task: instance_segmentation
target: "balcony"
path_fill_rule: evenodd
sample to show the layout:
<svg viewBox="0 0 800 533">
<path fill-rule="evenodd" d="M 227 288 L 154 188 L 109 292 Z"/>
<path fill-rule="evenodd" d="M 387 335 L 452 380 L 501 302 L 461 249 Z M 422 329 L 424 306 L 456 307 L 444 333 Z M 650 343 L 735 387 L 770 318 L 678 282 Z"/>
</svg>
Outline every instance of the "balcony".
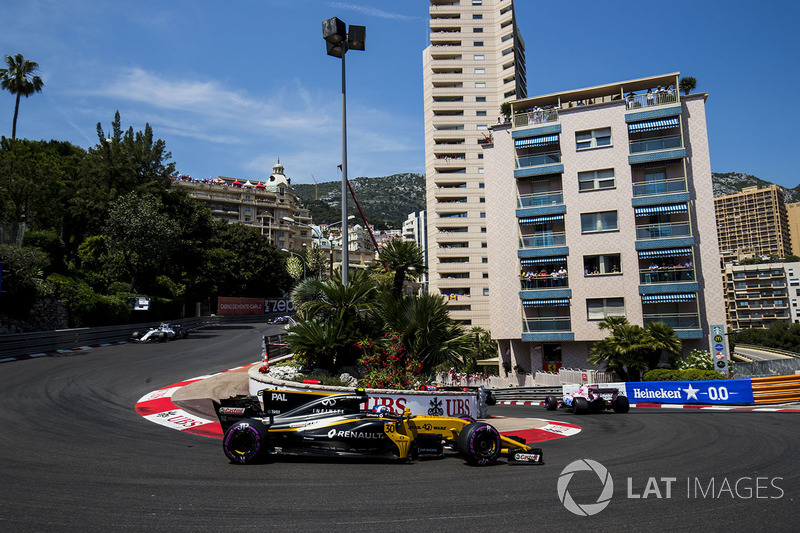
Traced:
<svg viewBox="0 0 800 533">
<path fill-rule="evenodd" d="M 672 313 L 668 314 L 643 314 L 643 322 L 645 326 L 650 323 L 659 322 L 665 323 L 676 330 L 683 330 L 700 329 L 700 319 L 698 313 Z"/>
<path fill-rule="evenodd" d="M 689 222 L 673 222 L 671 223 L 660 223 L 641 225 L 636 225 L 636 241 L 676 238 L 692 237 L 691 226 Z"/>
<path fill-rule="evenodd" d="M 547 248 L 555 246 L 566 246 L 566 236 L 564 232 L 559 232 L 557 233 L 544 233 L 528 235 L 522 235 L 520 238 L 520 248 L 524 249 Z"/>
<path fill-rule="evenodd" d="M 687 192 L 687 183 L 685 177 L 665 179 L 643 182 L 633 182 L 633 196 L 636 197 L 656 195 L 666 194 Z"/>
<path fill-rule="evenodd" d="M 517 207 L 519 208 L 538 207 L 559 204 L 563 204 L 563 191 L 556 191 L 554 192 L 538 193 L 532 194 L 520 195 L 517 200 Z"/>
<path fill-rule="evenodd" d="M 694 267 L 659 267 L 657 268 L 640 269 L 639 273 L 640 279 L 640 284 L 644 285 L 668 283 L 677 283 L 694 282 L 696 278 Z"/>
<path fill-rule="evenodd" d="M 631 140 L 629 144 L 630 146 L 630 154 L 638 154 L 644 152 L 660 151 L 665 150 L 679 149 L 683 147 L 682 139 L 681 135 L 671 135 L 673 136 L 668 136 L 639 140 Z"/>
<path fill-rule="evenodd" d="M 650 108 L 664 105 L 675 104 L 679 102 L 679 97 L 677 91 L 671 91 L 667 90 L 662 92 L 654 92 L 635 95 L 630 93 L 626 98 L 626 110 L 641 110 L 645 108 Z"/>
<path fill-rule="evenodd" d="M 538 125 L 552 123 L 559 123 L 559 118 L 558 109 L 553 107 L 554 108 L 542 109 L 536 109 L 514 114 L 513 121 L 513 127 L 524 127 L 532 125 Z"/>
<path fill-rule="evenodd" d="M 521 290 L 535 290 L 558 289 L 568 288 L 569 284 L 569 276 L 565 274 L 562 277 L 557 274 L 548 274 L 542 275 L 535 272 L 530 272 L 528 275 L 520 279 Z"/>
<path fill-rule="evenodd" d="M 571 318 L 567 316 L 565 317 L 531 318 L 525 318 L 523 321 L 523 332 L 528 333 L 553 332 L 571 332 Z"/>
<path fill-rule="evenodd" d="M 548 165 L 561 164 L 561 151 L 552 151 L 554 152 L 549 152 L 527 156 L 517 158 L 515 168 L 518 169 Z"/>
</svg>

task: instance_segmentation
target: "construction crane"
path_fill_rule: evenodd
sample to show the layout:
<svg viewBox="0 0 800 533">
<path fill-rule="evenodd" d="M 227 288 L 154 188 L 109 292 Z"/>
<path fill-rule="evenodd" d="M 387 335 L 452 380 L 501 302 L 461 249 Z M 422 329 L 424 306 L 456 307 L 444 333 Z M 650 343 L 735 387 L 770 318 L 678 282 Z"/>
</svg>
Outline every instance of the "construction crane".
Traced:
<svg viewBox="0 0 800 533">
<path fill-rule="evenodd" d="M 318 185 L 317 181 L 313 173 L 311 175 L 315 185 L 315 201 L 318 200 Z"/>
</svg>

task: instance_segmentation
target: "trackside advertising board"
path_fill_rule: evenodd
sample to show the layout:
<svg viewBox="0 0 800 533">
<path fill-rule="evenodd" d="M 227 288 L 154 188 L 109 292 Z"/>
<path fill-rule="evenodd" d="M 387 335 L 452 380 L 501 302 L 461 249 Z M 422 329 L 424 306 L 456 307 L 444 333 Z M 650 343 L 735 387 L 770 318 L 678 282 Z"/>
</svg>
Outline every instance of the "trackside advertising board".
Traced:
<svg viewBox="0 0 800 533">
<path fill-rule="evenodd" d="M 729 404 L 750 403 L 754 401 L 751 381 L 747 379 L 736 379 L 732 380 L 688 381 L 638 382 L 626 383 L 627 397 L 631 403 L 644 403 L 648 402 L 690 404 L 694 403 L 703 404 Z"/>
<path fill-rule="evenodd" d="M 255 298 L 225 297 L 220 296 L 218 299 L 218 314 L 225 316 L 254 315 L 263 315 L 265 312 L 265 299 Z"/>
<path fill-rule="evenodd" d="M 716 404 L 735 404 L 754 403 L 751 380 L 747 379 L 735 379 L 733 380 L 638 382 L 598 384 L 601 388 L 616 388 L 627 397 L 630 403 Z M 563 385 L 563 391 L 565 395 L 574 393 L 579 385 Z"/>
</svg>

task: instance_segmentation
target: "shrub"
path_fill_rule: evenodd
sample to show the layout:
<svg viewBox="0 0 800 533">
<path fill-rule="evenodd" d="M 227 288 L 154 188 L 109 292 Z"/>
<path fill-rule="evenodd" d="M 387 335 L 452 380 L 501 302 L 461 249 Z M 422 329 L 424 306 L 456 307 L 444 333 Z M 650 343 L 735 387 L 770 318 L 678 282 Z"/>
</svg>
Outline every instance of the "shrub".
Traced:
<svg viewBox="0 0 800 533">
<path fill-rule="evenodd" d="M 684 370 L 656 369 L 649 371 L 643 376 L 643 381 L 692 381 L 711 380 L 726 379 L 725 376 L 713 370 L 702 370 L 693 368 Z"/>
<path fill-rule="evenodd" d="M 714 365 L 711 353 L 706 351 L 694 349 L 690 353 L 686 359 L 680 359 L 676 361 L 674 367 L 679 370 L 693 369 L 706 370 L 714 370 Z"/>
<path fill-rule="evenodd" d="M 365 386 L 371 388 L 404 390 L 412 388 L 414 381 L 418 378 L 423 366 L 421 363 L 408 355 L 402 341 L 402 335 L 394 334 L 386 334 L 383 339 L 362 341 L 356 345 L 363 353 L 363 357 L 358 361 L 363 368 L 364 377 L 362 381 Z"/>
<path fill-rule="evenodd" d="M 127 322 L 130 314 L 130 310 L 127 299 L 114 296 L 106 296 L 95 293 L 88 284 L 83 281 L 58 274 L 53 274 L 47 278 L 48 282 L 52 283 L 55 288 L 56 297 L 66 303 L 70 327 L 81 327 L 123 324 Z"/>
</svg>

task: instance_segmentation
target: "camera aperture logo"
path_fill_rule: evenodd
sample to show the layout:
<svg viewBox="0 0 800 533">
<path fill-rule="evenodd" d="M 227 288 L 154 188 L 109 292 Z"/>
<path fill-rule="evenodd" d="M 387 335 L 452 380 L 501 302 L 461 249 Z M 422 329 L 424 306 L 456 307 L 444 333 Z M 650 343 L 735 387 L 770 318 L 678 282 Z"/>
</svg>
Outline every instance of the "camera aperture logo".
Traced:
<svg viewBox="0 0 800 533">
<path fill-rule="evenodd" d="M 562 471 L 558 479 L 557 488 L 559 498 L 565 508 L 574 514 L 581 516 L 592 516 L 602 511 L 609 503 L 613 494 L 614 487 L 613 480 L 610 474 L 604 466 L 598 462 L 590 459 L 581 459 L 573 462 L 566 466 Z M 600 495 L 595 503 L 581 504 L 575 502 L 568 490 L 568 486 L 575 473 L 580 471 L 593 471 L 598 477 L 603 486 L 602 491 Z"/>
</svg>

